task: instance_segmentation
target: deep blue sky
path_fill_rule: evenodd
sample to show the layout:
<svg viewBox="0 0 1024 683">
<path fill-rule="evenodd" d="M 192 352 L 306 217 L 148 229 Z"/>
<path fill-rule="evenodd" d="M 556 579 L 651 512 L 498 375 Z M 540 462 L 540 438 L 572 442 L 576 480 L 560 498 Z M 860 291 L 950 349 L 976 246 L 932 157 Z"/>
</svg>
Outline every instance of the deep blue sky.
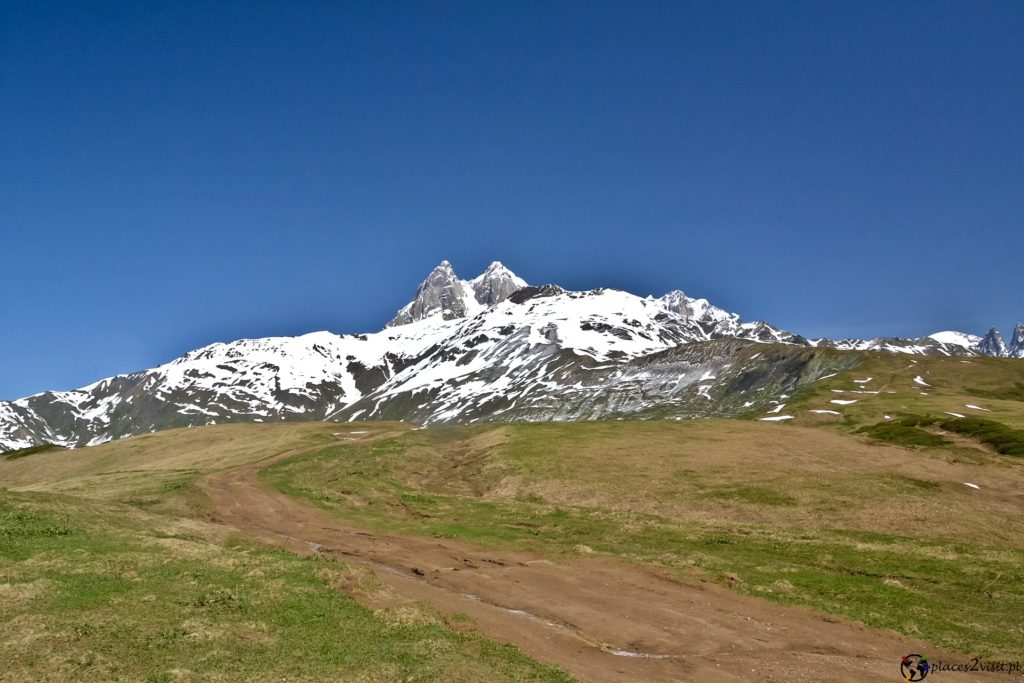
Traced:
<svg viewBox="0 0 1024 683">
<path fill-rule="evenodd" d="M 644 295 L 678 288 L 755 319 L 814 336 L 918 335 L 953 327 L 977 333 L 1024 318 L 1024 2 L 670 2 L 262 3 L 3 3 L 0 16 L 0 399 L 78 386 L 108 375 L 150 367 L 211 341 L 328 329 L 340 332 L 375 331 L 406 301 L 432 266 L 445 257 L 467 278 L 497 258 L 531 282 L 555 282 L 572 289 L 614 285 Z"/>
</svg>

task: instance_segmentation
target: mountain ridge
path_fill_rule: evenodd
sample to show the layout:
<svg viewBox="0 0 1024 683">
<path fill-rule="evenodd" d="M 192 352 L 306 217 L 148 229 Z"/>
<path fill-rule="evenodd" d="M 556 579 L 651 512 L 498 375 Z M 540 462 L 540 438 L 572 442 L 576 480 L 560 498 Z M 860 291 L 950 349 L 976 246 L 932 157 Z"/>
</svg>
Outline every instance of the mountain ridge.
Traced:
<svg viewBox="0 0 1024 683">
<path fill-rule="evenodd" d="M 823 350 L 900 352 L 911 354 L 1024 356 L 1024 325 L 1018 325 L 1009 345 L 993 330 L 984 338 L 957 332 L 942 332 L 916 339 L 833 340 L 805 338 L 762 321 L 743 322 L 739 316 L 676 290 L 656 299 L 609 288 L 572 293 L 554 285 L 531 286 L 497 261 L 475 278 L 460 280 L 449 261 L 442 261 L 418 287 L 415 296 L 381 332 L 362 334 L 311 333 L 295 337 L 272 337 L 215 343 L 190 352 L 155 368 L 107 378 L 70 392 L 46 392 L 0 404 L 0 451 L 47 443 L 76 447 L 177 426 L 194 426 L 225 421 L 402 419 L 424 424 L 494 420 L 502 421 L 628 417 L 658 412 L 674 418 L 740 414 L 747 408 L 851 361 L 821 356 Z M 783 345 L 778 349 L 760 348 L 767 344 Z M 770 357 L 779 367 L 765 365 Z"/>
</svg>

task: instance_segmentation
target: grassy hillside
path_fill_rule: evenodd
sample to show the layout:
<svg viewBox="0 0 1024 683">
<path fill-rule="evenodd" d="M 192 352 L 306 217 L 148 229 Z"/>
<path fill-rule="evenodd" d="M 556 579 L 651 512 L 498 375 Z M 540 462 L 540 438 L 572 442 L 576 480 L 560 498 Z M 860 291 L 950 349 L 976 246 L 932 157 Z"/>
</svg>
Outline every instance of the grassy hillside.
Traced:
<svg viewBox="0 0 1024 683">
<path fill-rule="evenodd" d="M 565 673 L 529 660 L 513 647 L 496 644 L 466 629 L 464 624 L 403 600 L 375 582 L 367 570 L 319 558 L 305 558 L 233 537 L 227 528 L 191 519 L 187 513 L 201 503 L 189 489 L 190 481 L 205 471 L 252 460 L 331 436 L 332 424 L 264 427 L 228 427 L 170 432 L 73 452 L 44 452 L 1 464 L 0 485 L 11 487 L 31 482 L 20 491 L 0 490 L 0 658 L 0 681 L 347 681 L 440 680 L 567 681 Z M 351 595 L 367 598 L 376 610 L 362 606 Z"/>
<path fill-rule="evenodd" d="M 189 483 L 201 474 L 260 460 L 318 443 L 327 443 L 337 428 L 321 423 L 289 423 L 269 425 L 224 425 L 199 429 L 177 429 L 111 442 L 95 447 L 74 450 L 46 449 L 30 457 L 0 458 L 0 485 L 14 489 L 72 493 L 94 498 L 143 501 L 149 496 L 154 504 L 163 501 L 169 491 L 187 489 Z"/>
<path fill-rule="evenodd" d="M 983 417 L 1016 429 L 1024 429 L 1024 362 L 1012 359 L 931 357 L 881 353 L 872 353 L 856 369 L 817 381 L 794 396 L 781 399 L 787 404 L 781 413 L 793 415 L 797 424 L 840 423 L 848 426 L 872 424 L 885 420 L 886 415 L 893 417 L 911 414 L 953 417 L 950 413 L 971 417 Z M 810 410 L 831 410 L 840 414 L 811 413 Z"/>
<path fill-rule="evenodd" d="M 564 675 L 472 634 L 464 625 L 384 595 L 365 572 L 252 545 L 201 519 L 207 502 L 194 482 L 212 472 L 267 460 L 264 482 L 363 528 L 460 539 L 483 546 L 528 549 L 555 557 L 603 554 L 657 566 L 781 603 L 803 605 L 989 658 L 1024 658 L 1024 625 L 1005 616 L 1024 612 L 1024 458 L 1015 453 L 1024 421 L 1024 363 L 995 359 L 927 358 L 868 353 L 863 364 L 778 399 L 790 421 L 727 420 L 566 423 L 415 429 L 399 424 L 346 425 L 315 423 L 222 426 L 164 432 L 73 451 L 46 449 L 0 460 L 0 570 L 0 650 L 10 664 L 0 680 L 146 680 L 268 680 L 340 677 L 353 680 L 432 679 L 561 680 Z M 372 613 L 351 600 L 350 594 L 381 607 Z"/>
<path fill-rule="evenodd" d="M 927 449 L 904 448 L 825 430 L 743 421 L 546 424 L 419 430 L 373 444 L 337 444 L 265 469 L 264 478 L 282 491 L 304 498 L 353 523 L 371 528 L 462 539 L 485 546 L 521 548 L 556 554 L 602 553 L 658 565 L 728 583 L 737 590 L 785 603 L 798 604 L 927 639 L 961 651 L 1020 657 L 1024 628 L 1004 616 L 1024 610 L 1024 521 L 1020 516 L 1024 461 L 965 446 Z"/>
<path fill-rule="evenodd" d="M 41 444 L 39 445 L 13 450 L 0 453 L 0 458 L 12 460 L 39 453 L 55 450 L 63 450 L 62 447 L 51 444 Z"/>
</svg>

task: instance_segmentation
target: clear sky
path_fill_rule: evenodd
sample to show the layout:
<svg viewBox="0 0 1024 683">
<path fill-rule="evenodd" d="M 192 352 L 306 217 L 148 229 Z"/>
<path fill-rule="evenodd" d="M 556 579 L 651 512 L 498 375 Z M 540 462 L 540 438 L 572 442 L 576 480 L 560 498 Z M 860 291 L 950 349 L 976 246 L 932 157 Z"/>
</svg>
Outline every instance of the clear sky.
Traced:
<svg viewBox="0 0 1024 683">
<path fill-rule="evenodd" d="M 411 297 L 418 282 L 443 258 L 467 279 L 497 258 L 532 283 L 556 282 L 568 288 L 619 287 L 645 296 L 679 288 L 743 315 L 812 336 L 919 335 L 950 328 L 979 333 L 1024 319 L 1024 2 L 438 2 L 266 3 L 246 2 L 2 3 L 0 11 L 0 399 L 74 386 L 161 363 L 199 345 L 241 337 L 377 330 Z"/>
</svg>

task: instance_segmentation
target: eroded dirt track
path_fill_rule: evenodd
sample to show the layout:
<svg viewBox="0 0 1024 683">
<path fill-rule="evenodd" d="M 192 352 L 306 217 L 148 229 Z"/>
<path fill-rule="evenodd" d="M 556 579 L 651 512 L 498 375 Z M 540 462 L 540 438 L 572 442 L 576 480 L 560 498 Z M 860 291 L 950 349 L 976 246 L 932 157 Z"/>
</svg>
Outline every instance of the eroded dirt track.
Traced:
<svg viewBox="0 0 1024 683">
<path fill-rule="evenodd" d="M 245 534 L 304 553 L 320 553 L 372 568 L 378 579 L 403 596 L 444 612 L 470 614 L 480 632 L 496 640 L 512 643 L 537 660 L 557 665 L 584 681 L 897 681 L 901 656 L 921 651 L 934 658 L 944 653 L 918 641 L 840 621 L 802 608 L 790 608 L 734 593 L 727 588 L 695 580 L 682 582 L 653 569 L 599 557 L 555 562 L 527 553 L 485 550 L 451 540 L 377 533 L 350 527 L 328 513 L 267 487 L 257 474 L 269 461 L 207 476 L 199 483 L 210 499 L 212 519 L 235 527 Z M 943 672 L 942 681 L 978 680 L 969 675 Z M 1021 680 L 998 674 L 981 674 L 985 681 Z M 966 661 L 966 657 L 945 654 L 947 660 Z"/>
</svg>

